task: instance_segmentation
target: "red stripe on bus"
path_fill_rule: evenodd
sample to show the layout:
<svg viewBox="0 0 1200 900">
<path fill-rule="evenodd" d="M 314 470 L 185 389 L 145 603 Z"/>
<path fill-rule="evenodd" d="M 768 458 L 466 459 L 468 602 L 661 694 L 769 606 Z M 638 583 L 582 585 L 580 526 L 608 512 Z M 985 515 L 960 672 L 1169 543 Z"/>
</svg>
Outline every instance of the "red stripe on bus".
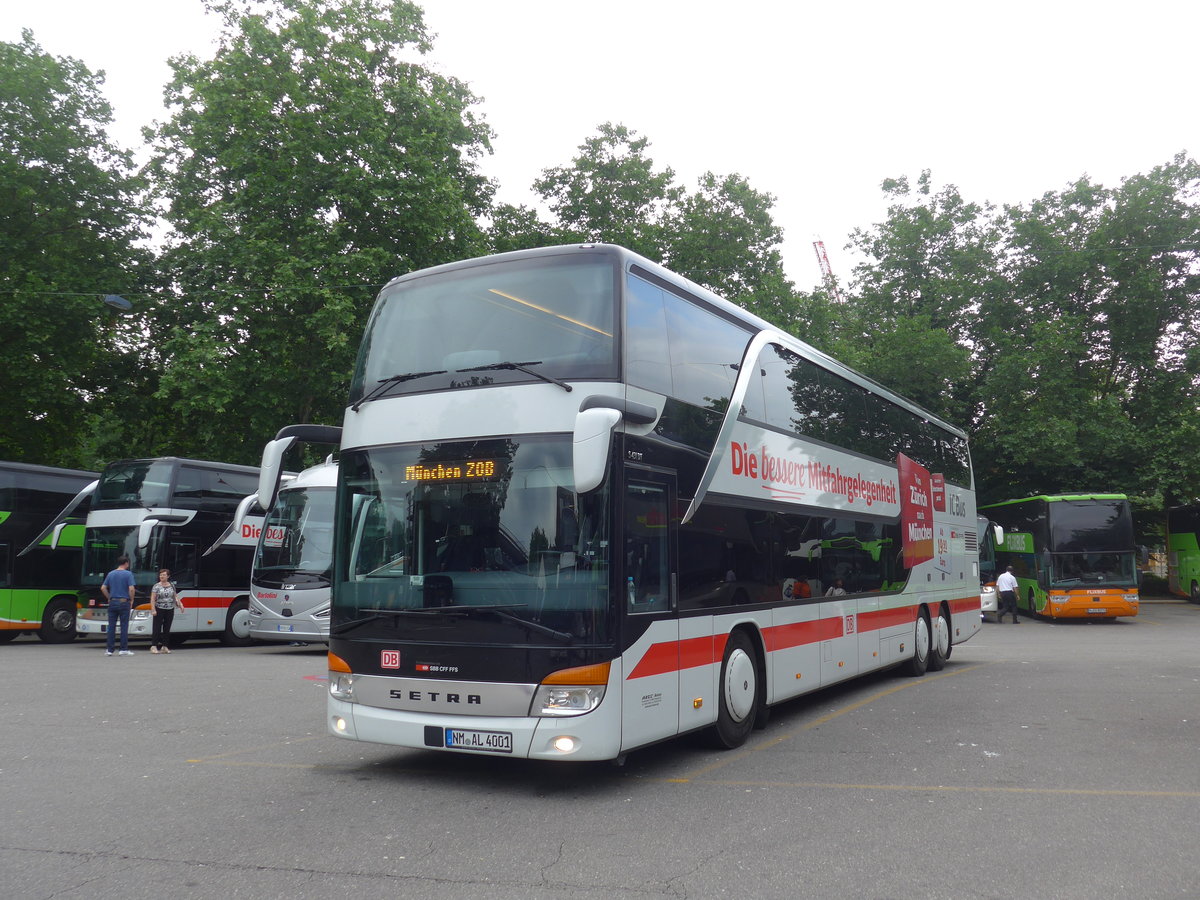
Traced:
<svg viewBox="0 0 1200 900">
<path fill-rule="evenodd" d="M 655 643 L 650 646 L 627 677 L 628 680 L 719 663 L 722 659 L 728 633 L 683 640 Z M 765 627 L 762 632 L 768 653 L 846 636 L 844 616 Z M 918 604 L 857 613 L 857 631 L 861 633 L 915 622 Z M 978 612 L 979 604 L 977 599 L 966 598 L 948 601 L 953 612 Z"/>
<path fill-rule="evenodd" d="M 763 630 L 764 641 L 768 652 L 772 652 L 844 636 L 844 622 L 842 617 L 837 617 L 769 627 Z"/>
</svg>

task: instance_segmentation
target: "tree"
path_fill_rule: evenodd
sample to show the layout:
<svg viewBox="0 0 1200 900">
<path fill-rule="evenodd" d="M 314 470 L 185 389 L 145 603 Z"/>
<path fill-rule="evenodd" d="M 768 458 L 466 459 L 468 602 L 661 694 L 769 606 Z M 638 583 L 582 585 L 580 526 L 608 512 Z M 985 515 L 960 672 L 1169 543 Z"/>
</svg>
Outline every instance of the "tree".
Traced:
<svg viewBox="0 0 1200 900">
<path fill-rule="evenodd" d="M 856 267 L 848 301 L 834 333 L 831 348 L 834 355 L 950 421 L 967 427 L 974 402 L 971 392 L 972 348 L 972 316 L 995 289 L 998 235 L 990 221 L 991 207 L 965 201 L 952 184 L 934 192 L 931 174 L 926 169 L 913 189 L 906 178 L 887 179 L 881 187 L 892 200 L 886 220 L 870 230 L 856 229 L 851 242 L 868 258 Z"/>
<path fill-rule="evenodd" d="M 695 194 L 676 184 L 672 168 L 658 169 L 649 155 L 649 140 L 621 124 L 605 123 L 578 148 L 579 152 L 570 165 L 548 168 L 534 185 L 553 217 L 548 224 L 526 207 L 501 206 L 494 212 L 489 233 L 492 249 L 499 251 L 557 243 L 603 242 L 621 245 L 664 265 L 785 328 L 797 313 L 793 289 L 783 273 L 781 253 L 782 232 L 770 215 L 776 198 L 753 189 L 746 178 L 736 174 L 720 177 L 710 172 L 701 177 Z"/>
<path fill-rule="evenodd" d="M 105 425 L 116 417 L 115 395 L 128 396 L 141 343 L 138 321 L 121 319 L 101 302 L 107 294 L 138 294 L 154 282 L 150 254 L 137 246 L 148 220 L 129 153 L 113 144 L 105 130 L 112 120 L 111 107 L 102 95 L 103 73 L 93 73 L 79 60 L 47 54 L 25 29 L 20 43 L 0 43 L 0 342 L 5 374 L 0 399 L 0 458 L 68 466 L 95 466 L 98 446 L 117 425 Z M 108 448 L 121 443 L 109 436 Z"/>
<path fill-rule="evenodd" d="M 656 170 L 654 161 L 647 156 L 650 141 L 622 125 L 606 123 L 600 126 L 597 135 L 584 141 L 571 165 L 547 169 L 534 185 L 556 219 L 555 234 L 561 243 L 604 242 L 618 244 L 655 260 L 663 259 L 663 232 L 665 218 L 683 194 L 674 183 L 674 172 L 669 168 Z"/>
<path fill-rule="evenodd" d="M 476 218 L 487 210 L 493 187 L 477 170 L 479 156 L 490 150 L 490 131 L 471 110 L 475 100 L 465 86 L 406 59 L 431 49 L 420 11 L 413 3 L 378 0 L 277 0 L 269 4 L 226 0 L 212 4 L 226 26 L 214 59 L 204 62 L 188 55 L 171 61 L 174 77 L 166 92 L 172 118 L 154 133 L 156 155 L 150 166 L 172 233 L 164 257 L 178 293 L 175 326 L 163 349 L 164 377 L 160 395 L 173 402 L 178 427 L 163 436 L 177 452 L 187 448 L 233 460 L 255 460 L 264 438 L 290 422 L 340 420 L 359 337 L 377 288 L 403 272 L 473 255 L 483 249 Z"/>
</svg>

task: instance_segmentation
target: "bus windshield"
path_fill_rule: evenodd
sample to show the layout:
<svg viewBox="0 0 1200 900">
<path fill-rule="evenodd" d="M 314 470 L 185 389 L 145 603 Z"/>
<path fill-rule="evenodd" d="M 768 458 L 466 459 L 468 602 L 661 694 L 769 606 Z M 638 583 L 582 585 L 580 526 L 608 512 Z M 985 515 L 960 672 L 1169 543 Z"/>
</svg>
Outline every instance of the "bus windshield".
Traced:
<svg viewBox="0 0 1200 900">
<path fill-rule="evenodd" d="M 353 629 L 355 638 L 391 633 L 398 616 L 417 640 L 517 644 L 592 644 L 610 641 L 612 626 L 609 587 L 609 542 L 604 489 L 579 498 L 572 488 L 570 437 L 564 436 L 398 446 L 345 453 L 339 461 L 342 486 L 335 611 L 343 632 Z"/>
<path fill-rule="evenodd" d="M 168 505 L 173 467 L 172 461 L 141 460 L 111 465 L 103 472 L 92 504 L 93 508 L 106 508 L 139 506 L 152 507 Z"/>
<path fill-rule="evenodd" d="M 329 585 L 333 558 L 333 516 L 335 493 L 334 487 L 309 487 L 282 490 L 264 525 L 262 538 L 258 546 L 254 566 L 256 585 L 279 588 L 282 581 L 310 587 Z"/>
<path fill-rule="evenodd" d="M 1050 504 L 1051 580 L 1055 587 L 1099 585 L 1136 585 L 1132 515 L 1127 500 L 1088 500 L 1084 501 L 1061 500 Z"/>
<path fill-rule="evenodd" d="M 616 378 L 615 325 L 615 265 L 608 257 L 587 255 L 510 260 L 472 267 L 435 278 L 419 278 L 395 283 L 380 296 L 367 326 L 350 395 L 351 403 L 387 396 L 449 388 L 531 381 L 537 378 L 608 379 Z"/>
</svg>

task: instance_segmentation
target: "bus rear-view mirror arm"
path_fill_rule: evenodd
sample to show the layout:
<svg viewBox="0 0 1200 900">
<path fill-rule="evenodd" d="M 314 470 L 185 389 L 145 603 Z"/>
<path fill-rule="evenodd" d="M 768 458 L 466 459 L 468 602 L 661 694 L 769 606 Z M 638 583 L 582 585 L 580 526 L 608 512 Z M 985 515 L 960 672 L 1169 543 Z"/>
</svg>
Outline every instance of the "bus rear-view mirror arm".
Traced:
<svg viewBox="0 0 1200 900">
<path fill-rule="evenodd" d="M 269 511 L 274 503 L 282 474 L 282 462 L 285 452 L 297 441 L 322 444 L 339 445 L 341 440 L 341 428 L 336 426 L 327 426 L 307 424 L 285 426 L 279 431 L 274 439 L 265 445 L 261 459 L 257 497 L 259 506 L 265 511 Z"/>
<path fill-rule="evenodd" d="M 576 419 L 573 436 L 573 471 L 575 490 L 579 493 L 587 493 L 597 488 L 603 483 L 610 455 L 612 434 L 618 422 L 622 420 L 637 424 L 650 424 L 658 418 L 658 413 L 653 407 L 616 397 L 590 396 L 582 403 Z"/>
<path fill-rule="evenodd" d="M 137 548 L 142 551 L 148 546 L 150 537 L 155 527 L 161 524 L 183 524 L 189 521 L 189 516 L 165 514 L 144 519 L 139 526 Z"/>
</svg>

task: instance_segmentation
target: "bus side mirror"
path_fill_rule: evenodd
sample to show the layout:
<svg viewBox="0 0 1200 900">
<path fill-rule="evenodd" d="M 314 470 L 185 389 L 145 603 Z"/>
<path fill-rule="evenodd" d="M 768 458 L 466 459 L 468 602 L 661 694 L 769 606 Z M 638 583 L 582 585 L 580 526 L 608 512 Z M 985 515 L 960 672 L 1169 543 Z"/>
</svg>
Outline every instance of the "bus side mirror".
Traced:
<svg viewBox="0 0 1200 900">
<path fill-rule="evenodd" d="M 604 407 L 584 409 L 578 413 L 573 433 L 573 472 L 576 493 L 588 493 L 603 484 L 609 458 L 613 430 L 622 417 L 622 413 L 615 409 Z"/>
<path fill-rule="evenodd" d="M 1003 527 L 999 525 L 992 525 L 994 545 L 998 549 L 1003 549 L 1005 542 L 1005 535 Z"/>
<path fill-rule="evenodd" d="M 137 546 L 139 550 L 143 550 L 148 546 L 150 537 L 155 527 L 160 524 L 158 519 L 154 518 L 145 518 L 139 526 Z"/>
<path fill-rule="evenodd" d="M 296 440 L 293 435 L 269 441 L 264 447 L 260 468 L 257 496 L 258 505 L 265 511 L 269 511 L 274 504 L 281 476 L 283 456 Z"/>
</svg>

